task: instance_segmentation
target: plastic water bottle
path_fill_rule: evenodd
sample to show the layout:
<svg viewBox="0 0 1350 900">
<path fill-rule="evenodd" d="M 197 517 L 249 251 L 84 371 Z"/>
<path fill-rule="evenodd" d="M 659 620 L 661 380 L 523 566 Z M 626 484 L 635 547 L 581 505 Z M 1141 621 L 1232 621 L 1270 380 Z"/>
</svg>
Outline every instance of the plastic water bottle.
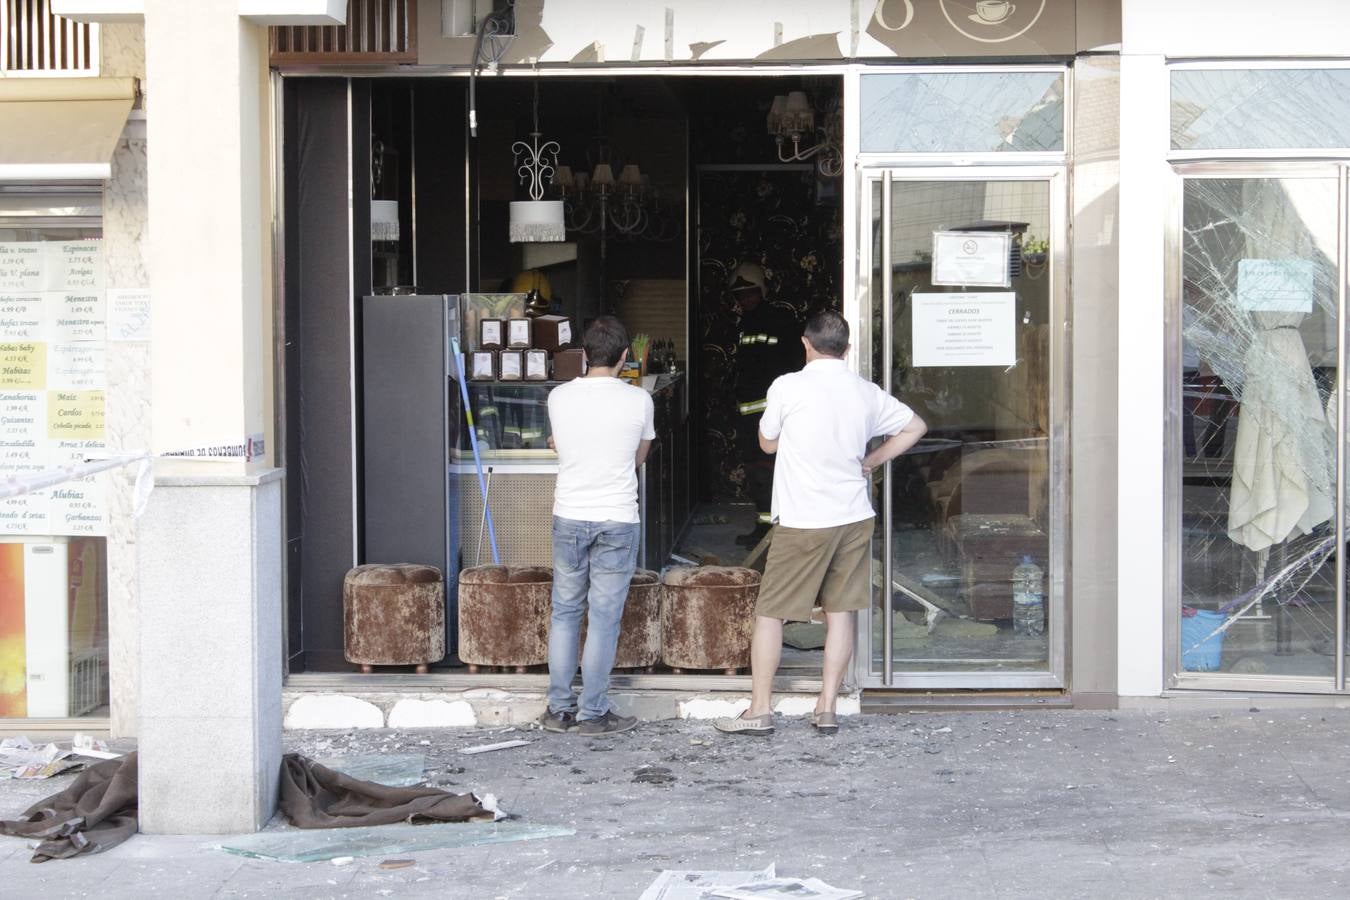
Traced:
<svg viewBox="0 0 1350 900">
<path fill-rule="evenodd" d="M 1014 634 L 1021 636 L 1038 636 L 1044 634 L 1046 625 L 1044 599 L 1043 571 L 1029 555 L 1023 557 L 1021 564 L 1013 570 L 1013 616 Z"/>
</svg>

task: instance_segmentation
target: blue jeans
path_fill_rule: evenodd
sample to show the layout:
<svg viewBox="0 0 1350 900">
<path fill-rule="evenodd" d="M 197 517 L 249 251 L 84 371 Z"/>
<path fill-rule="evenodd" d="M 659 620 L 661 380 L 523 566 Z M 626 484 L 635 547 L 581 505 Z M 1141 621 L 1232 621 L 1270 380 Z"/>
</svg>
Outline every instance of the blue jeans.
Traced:
<svg viewBox="0 0 1350 900">
<path fill-rule="evenodd" d="M 547 703 L 551 712 L 575 711 L 580 720 L 603 717 L 609 710 L 608 687 L 615 656 L 623 611 L 637 559 L 640 531 L 639 523 L 577 521 L 554 516 L 552 527 L 552 542 L 554 570 L 549 651 L 550 684 Z M 581 663 L 583 684 L 579 705 L 571 686 L 578 666 L 578 647 L 581 618 L 588 608 L 588 632 Z"/>
</svg>

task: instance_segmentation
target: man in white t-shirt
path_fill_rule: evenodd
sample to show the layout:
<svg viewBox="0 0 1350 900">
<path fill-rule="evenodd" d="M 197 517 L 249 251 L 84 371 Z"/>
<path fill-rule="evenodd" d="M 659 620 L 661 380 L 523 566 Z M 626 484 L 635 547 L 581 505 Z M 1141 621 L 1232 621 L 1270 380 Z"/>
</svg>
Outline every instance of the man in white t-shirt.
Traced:
<svg viewBox="0 0 1350 900">
<path fill-rule="evenodd" d="M 600 316 L 587 327 L 582 341 L 589 368 L 586 375 L 553 389 L 548 398 L 551 442 L 559 457 L 552 525 L 554 572 L 549 650 L 550 684 L 547 710 L 540 722 L 546 730 L 596 736 L 625 732 L 636 725 L 636 718 L 617 715 L 610 708 L 607 690 L 615 657 L 622 614 L 636 564 L 640 537 L 637 468 L 643 464 L 655 435 L 651 395 L 616 378 L 627 357 L 629 338 L 621 321 L 611 316 Z M 582 688 L 579 703 L 571 686 L 577 670 L 580 622 L 589 608 L 587 636 L 581 660 Z"/>
<path fill-rule="evenodd" d="M 827 630 L 820 695 L 811 722 L 820 732 L 837 732 L 835 703 L 853 648 L 855 612 L 871 605 L 871 547 L 875 516 L 868 492 L 872 470 L 908 450 L 924 435 L 927 426 L 906 405 L 848 369 L 843 358 L 849 347 L 849 326 L 841 314 L 829 309 L 810 317 L 803 338 L 807 363 L 801 371 L 781 376 L 770 386 L 758 436 L 765 453 L 777 454 L 773 483 L 772 515 L 775 525 L 757 604 L 751 656 L 752 704 L 739 718 L 717 720 L 716 728 L 727 733 L 772 734 L 771 686 L 780 658 L 784 621 L 808 621 L 818 598 L 825 611 Z M 888 438 L 869 453 L 868 442 L 880 435 Z"/>
</svg>

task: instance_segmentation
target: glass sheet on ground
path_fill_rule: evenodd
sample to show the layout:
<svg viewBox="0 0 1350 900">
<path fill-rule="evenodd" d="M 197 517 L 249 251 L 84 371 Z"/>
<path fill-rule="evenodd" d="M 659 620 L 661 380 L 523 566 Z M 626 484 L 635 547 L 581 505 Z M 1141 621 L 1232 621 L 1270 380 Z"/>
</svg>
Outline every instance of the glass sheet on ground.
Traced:
<svg viewBox="0 0 1350 900">
<path fill-rule="evenodd" d="M 408 787 L 420 785 L 424 780 L 425 759 L 423 754 L 357 754 L 316 760 L 319 764 L 353 778 L 393 787 Z"/>
<path fill-rule="evenodd" d="M 318 862 L 342 857 L 399 856 L 415 852 L 468 847 L 574 835 L 574 829 L 557 826 L 506 821 L 493 823 L 461 823 L 414 825 L 403 824 L 366 827 L 310 830 L 290 829 L 263 832 L 229 839 L 212 847 L 235 855 L 288 862 Z"/>
<path fill-rule="evenodd" d="M 1184 190 L 1182 364 L 1172 375 L 1181 396 L 1181 591 L 1180 632 L 1182 670 L 1260 676 L 1332 677 L 1336 643 L 1335 560 L 1336 368 L 1340 324 L 1337 319 L 1337 179 L 1333 177 L 1187 179 Z"/>
</svg>

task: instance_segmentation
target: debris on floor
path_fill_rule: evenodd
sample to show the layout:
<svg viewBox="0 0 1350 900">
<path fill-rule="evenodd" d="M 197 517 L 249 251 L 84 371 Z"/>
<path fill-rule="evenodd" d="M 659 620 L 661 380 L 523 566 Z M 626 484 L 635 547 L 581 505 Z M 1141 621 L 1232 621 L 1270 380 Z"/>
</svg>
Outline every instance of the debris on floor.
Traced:
<svg viewBox="0 0 1350 900">
<path fill-rule="evenodd" d="M 771 864 L 761 872 L 747 871 L 664 870 L 641 895 L 639 900 L 702 900 L 712 888 L 729 885 L 742 885 L 767 881 L 774 878 L 776 873 L 775 864 Z"/>
<path fill-rule="evenodd" d="M 469 755 L 527 746 L 532 742 L 518 739 L 471 747 L 460 748 L 458 753 Z"/>
<path fill-rule="evenodd" d="M 410 787 L 422 784 L 424 780 L 425 758 L 423 754 L 379 754 L 356 754 L 333 757 L 317 760 L 319 764 L 355 779 L 393 787 Z"/>
<path fill-rule="evenodd" d="M 321 830 L 290 830 L 270 831 L 230 838 L 213 847 L 227 853 L 252 858 L 291 862 L 310 862 L 376 856 L 387 859 L 392 855 L 575 835 L 574 828 L 503 821 L 492 823 L 456 823 L 417 825 L 389 825 Z"/>
<path fill-rule="evenodd" d="M 826 625 L 815 623 L 805 623 L 793 622 L 784 626 L 783 633 L 783 644 L 801 650 L 811 650 L 822 649 L 825 645 Z"/>
<path fill-rule="evenodd" d="M 758 880 L 728 888 L 718 887 L 707 889 L 705 896 L 735 900 L 772 900 L 776 898 L 799 900 L 806 898 L 813 900 L 856 900 L 864 895 L 862 891 L 835 888 L 815 878 L 773 878 L 766 880 Z"/>
<path fill-rule="evenodd" d="M 88 769 L 63 791 L 39 801 L 14 820 L 0 821 L 0 833 L 26 838 L 37 838 L 32 862 L 41 862 L 51 859 L 65 859 L 88 853 L 99 853 L 125 841 L 138 830 L 138 807 L 137 756 L 133 752 L 121 758 L 99 762 Z"/>
</svg>

